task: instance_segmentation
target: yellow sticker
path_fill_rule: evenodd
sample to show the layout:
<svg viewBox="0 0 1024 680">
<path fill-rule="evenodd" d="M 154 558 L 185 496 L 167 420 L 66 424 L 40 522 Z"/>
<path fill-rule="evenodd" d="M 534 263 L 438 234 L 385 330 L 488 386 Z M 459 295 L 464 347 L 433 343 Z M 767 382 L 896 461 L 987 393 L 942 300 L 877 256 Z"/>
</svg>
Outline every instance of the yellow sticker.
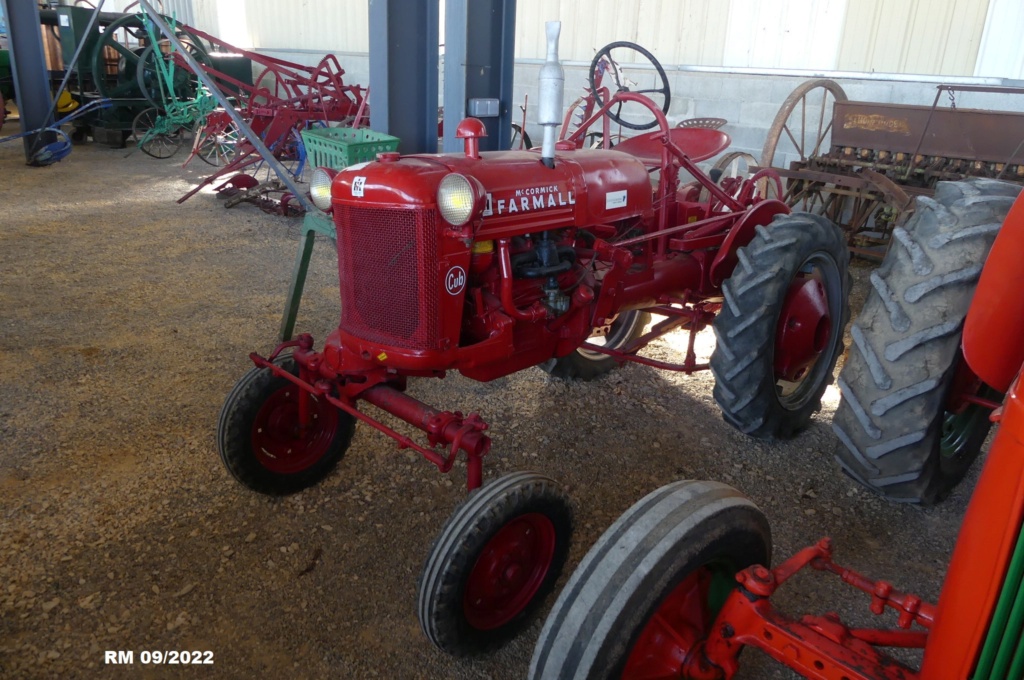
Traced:
<svg viewBox="0 0 1024 680">
<path fill-rule="evenodd" d="M 386 360 L 387 359 L 387 355 L 385 352 L 381 352 L 377 357 L 378 360 L 382 362 Z"/>
</svg>

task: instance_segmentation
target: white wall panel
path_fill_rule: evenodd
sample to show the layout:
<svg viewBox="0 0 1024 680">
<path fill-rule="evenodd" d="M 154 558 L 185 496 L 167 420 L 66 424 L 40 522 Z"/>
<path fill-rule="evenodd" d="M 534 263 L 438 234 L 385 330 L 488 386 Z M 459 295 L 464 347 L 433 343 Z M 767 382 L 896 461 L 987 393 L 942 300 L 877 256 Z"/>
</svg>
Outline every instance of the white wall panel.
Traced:
<svg viewBox="0 0 1024 680">
<path fill-rule="evenodd" d="M 726 34 L 722 61 L 718 65 L 736 67 L 816 69 L 835 70 L 837 61 L 839 44 L 846 12 L 846 0 L 823 2 L 812 0 L 731 0 L 728 27 Z"/>
<path fill-rule="evenodd" d="M 974 72 L 989 0 L 858 0 L 848 4 L 838 63 L 839 70 L 857 71 L 972 76 Z"/>
<path fill-rule="evenodd" d="M 368 0 L 292 0 L 285 2 L 278 0 L 191 0 L 198 27 L 240 47 L 274 50 L 293 50 L 329 52 L 368 52 Z"/>
<path fill-rule="evenodd" d="M 596 51 L 608 43 L 622 40 L 635 42 L 647 48 L 664 64 L 720 65 L 729 8 L 729 0 L 570 0 L 517 0 L 516 57 L 527 59 L 543 59 L 546 52 L 544 25 L 546 21 L 562 21 L 560 55 L 564 61 L 589 62 Z"/>
<path fill-rule="evenodd" d="M 647 47 L 665 65 L 753 68 L 777 68 L 956 75 L 1024 76 L 1024 49 L 1019 37 L 1024 31 L 1024 2 L 1020 0 L 517 0 L 516 55 L 518 59 L 543 59 L 545 54 L 544 22 L 562 20 L 561 57 L 568 62 L 589 62 L 597 49 L 614 40 L 629 40 Z M 189 10 L 197 26 L 240 46 L 293 53 L 314 52 L 364 53 L 368 51 L 368 0 L 164 0 Z M 116 9 L 130 0 L 109 0 Z"/>
<path fill-rule="evenodd" d="M 974 73 L 975 76 L 1001 77 L 1005 78 L 1024 79 L 1024 52 L 1022 40 L 1024 33 L 1024 3 L 1019 0 L 991 0 L 989 6 L 979 54 Z"/>
</svg>

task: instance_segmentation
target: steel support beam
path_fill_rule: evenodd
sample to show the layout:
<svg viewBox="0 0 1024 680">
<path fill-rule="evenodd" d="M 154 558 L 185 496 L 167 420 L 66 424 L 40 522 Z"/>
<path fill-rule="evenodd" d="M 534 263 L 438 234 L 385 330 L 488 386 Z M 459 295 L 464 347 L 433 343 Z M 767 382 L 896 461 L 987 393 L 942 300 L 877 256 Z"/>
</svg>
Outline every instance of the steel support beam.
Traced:
<svg viewBox="0 0 1024 680">
<path fill-rule="evenodd" d="M 487 129 L 488 137 L 480 141 L 481 150 L 508 149 L 515 107 L 512 102 L 516 0 L 447 0 L 445 34 L 444 151 L 458 151 L 463 147 L 454 137 L 455 127 L 465 117 L 469 99 L 498 99 L 498 116 L 480 117 Z"/>
<path fill-rule="evenodd" d="M 11 62 L 16 100 L 23 132 L 49 127 L 55 122 L 50 111 L 51 99 L 40 25 L 39 9 L 36 0 L 0 0 L 7 22 Z M 27 161 L 31 161 L 33 153 L 44 144 L 54 141 L 57 137 L 51 132 L 28 135 L 23 141 Z"/>
<path fill-rule="evenodd" d="M 403 153 L 437 152 L 438 62 L 439 0 L 369 0 L 370 100 L 370 123 L 372 129 L 398 137 L 400 141 L 399 150 Z"/>
</svg>

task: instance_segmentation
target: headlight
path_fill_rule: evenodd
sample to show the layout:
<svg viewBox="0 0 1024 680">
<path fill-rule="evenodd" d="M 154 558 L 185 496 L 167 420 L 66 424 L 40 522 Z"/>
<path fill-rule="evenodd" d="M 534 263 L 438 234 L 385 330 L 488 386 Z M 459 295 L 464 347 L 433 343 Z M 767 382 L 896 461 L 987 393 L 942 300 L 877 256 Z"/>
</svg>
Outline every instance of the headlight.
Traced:
<svg viewBox="0 0 1024 680">
<path fill-rule="evenodd" d="M 477 204 L 477 194 L 468 178 L 455 172 L 444 177 L 440 182 L 437 195 L 437 201 L 439 209 L 444 219 L 453 226 L 462 226 L 472 218 Z"/>
<path fill-rule="evenodd" d="M 310 180 L 309 189 L 311 200 L 317 208 L 325 212 L 330 212 L 331 208 L 331 186 L 336 172 L 326 168 L 318 167 L 313 173 Z"/>
</svg>

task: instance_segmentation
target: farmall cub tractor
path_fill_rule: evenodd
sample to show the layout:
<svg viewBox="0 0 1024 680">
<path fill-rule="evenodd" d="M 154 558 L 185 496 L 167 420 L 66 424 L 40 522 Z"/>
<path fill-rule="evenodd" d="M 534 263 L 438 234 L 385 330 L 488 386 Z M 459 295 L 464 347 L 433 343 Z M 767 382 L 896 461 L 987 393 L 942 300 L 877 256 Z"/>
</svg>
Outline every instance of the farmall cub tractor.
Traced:
<svg viewBox="0 0 1024 680">
<path fill-rule="evenodd" d="M 318 351 L 307 334 L 280 345 L 268 356 L 250 355 L 256 367 L 241 379 L 224 404 L 218 427 L 219 452 L 228 469 L 243 485 L 266 494 L 288 494 L 318 483 L 333 470 L 346 451 L 358 421 L 377 429 L 447 472 L 464 454 L 469 494 L 436 538 L 419 581 L 418 612 L 423 631 L 437 647 L 457 655 L 494 647 L 515 635 L 551 590 L 566 559 L 572 525 L 569 501 L 554 479 L 528 472 L 509 474 L 483 485 L 482 463 L 492 444 L 480 415 L 436 410 L 404 393 L 409 378 L 442 378 L 450 370 L 483 382 L 537 366 L 560 378 L 594 379 L 626 360 L 684 373 L 710 368 L 696 362 L 692 336 L 712 322 L 719 341 L 709 366 L 718 380 L 714 393 L 726 420 L 747 434 L 766 439 L 792 437 L 807 424 L 831 378 L 847 316 L 848 258 L 842 232 L 825 218 L 792 214 L 783 202 L 763 198 L 780 183 L 773 171 L 716 183 L 694 164 L 724 151 L 730 139 L 719 130 L 670 128 L 663 110 L 644 94 L 626 91 L 593 93 L 605 103 L 570 136 L 556 144 L 555 128 L 561 123 L 562 72 L 557 60 L 558 24 L 548 26 L 548 60 L 541 75 L 540 121 L 545 130 L 543 151 L 478 151 L 483 124 L 469 117 L 457 127 L 465 152 L 446 155 L 379 154 L 377 160 L 335 171 L 316 170 L 310 193 L 336 224 L 342 320 Z M 624 105 L 644 108 L 656 129 L 611 149 L 581 150 L 578 143 L 596 121 L 616 120 Z M 677 328 L 691 332 L 684 361 L 673 365 L 637 354 L 653 340 Z M 367 403 L 425 432 L 425 444 L 399 433 L 364 408 Z M 651 314 L 662 318 L 648 330 Z M 694 180 L 680 183 L 683 170 Z"/>
<path fill-rule="evenodd" d="M 834 423 L 843 451 L 854 451 L 843 431 L 854 417 L 868 428 L 874 418 L 904 407 L 904 433 L 893 447 L 879 427 L 874 448 L 864 449 L 860 467 L 888 465 L 890 454 L 903 469 L 895 483 L 917 491 L 950 486 L 977 452 L 990 421 L 1000 424 L 965 516 L 937 606 L 836 564 L 829 539 L 822 539 L 771 570 L 771 530 L 763 513 L 736 489 L 720 483 L 688 480 L 665 485 L 635 504 L 606 531 L 580 563 L 550 613 L 534 650 L 530 678 L 557 680 L 619 678 L 722 680 L 735 677 L 745 648 L 753 646 L 804 677 L 827 680 L 1024 680 L 1024 390 L 1020 381 L 1024 359 L 1024 272 L 1019 261 L 1024 235 L 1024 196 L 1019 185 L 983 179 L 938 184 L 934 199 L 922 199 L 873 280 L 908 284 L 884 289 L 878 282 L 854 328 L 863 327 L 842 373 L 843 403 Z M 772 605 L 773 596 L 793 575 L 807 568 L 833 575 L 869 596 L 872 614 L 896 613 L 895 627 L 859 628 L 848 626 L 834 613 L 793 618 Z M 876 393 L 874 400 L 861 400 L 866 391 L 847 389 L 865 362 L 878 367 Z M 920 669 L 911 668 L 884 648 L 923 649 Z M 891 363 L 909 354 L 917 371 L 934 370 L 938 378 L 894 370 Z M 894 485 L 873 485 L 851 470 L 853 476 L 882 494 Z M 912 307 L 931 293 L 930 312 Z M 930 324 L 911 333 L 911 327 L 932 314 Z M 951 246 L 961 254 L 955 260 L 942 254 Z M 880 359 L 853 359 L 877 351 Z M 843 408 L 860 414 L 841 418 Z M 986 413 L 979 424 L 976 406 Z"/>
</svg>

